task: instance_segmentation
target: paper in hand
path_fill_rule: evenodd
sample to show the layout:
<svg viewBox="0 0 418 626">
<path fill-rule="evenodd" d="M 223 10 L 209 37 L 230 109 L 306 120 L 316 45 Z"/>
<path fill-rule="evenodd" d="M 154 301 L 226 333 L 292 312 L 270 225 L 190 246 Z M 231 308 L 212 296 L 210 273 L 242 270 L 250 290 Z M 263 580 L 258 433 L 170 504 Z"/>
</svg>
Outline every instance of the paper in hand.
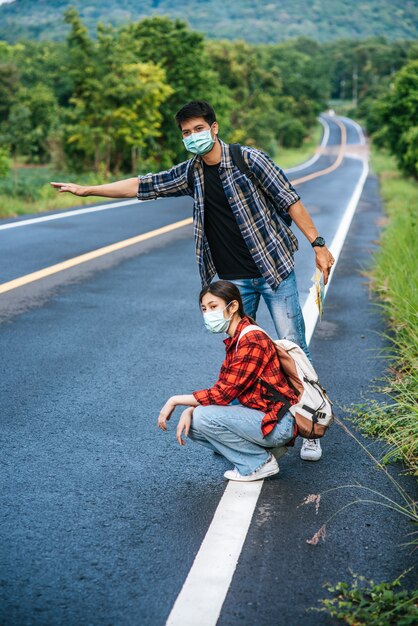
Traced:
<svg viewBox="0 0 418 626">
<path fill-rule="evenodd" d="M 315 284 L 310 288 L 310 292 L 314 298 L 316 304 L 318 308 L 320 322 L 322 319 L 323 308 L 324 292 L 324 278 L 322 272 L 317 268 L 311 280 Z"/>
</svg>

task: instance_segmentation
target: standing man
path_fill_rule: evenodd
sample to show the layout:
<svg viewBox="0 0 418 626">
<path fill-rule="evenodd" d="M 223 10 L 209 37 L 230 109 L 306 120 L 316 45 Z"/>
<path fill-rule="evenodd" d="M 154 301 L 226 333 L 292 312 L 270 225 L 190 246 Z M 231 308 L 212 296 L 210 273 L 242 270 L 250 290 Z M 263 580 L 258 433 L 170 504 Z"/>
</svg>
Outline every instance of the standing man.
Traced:
<svg viewBox="0 0 418 626">
<path fill-rule="evenodd" d="M 262 151 L 249 147 L 242 147 L 241 153 L 251 176 L 251 180 L 233 160 L 230 146 L 218 138 L 219 128 L 213 108 L 206 101 L 192 101 L 181 108 L 176 115 L 176 122 L 182 134 L 185 147 L 194 157 L 166 171 L 127 179 L 104 185 L 87 187 L 69 183 L 50 183 L 61 192 L 70 192 L 77 196 L 130 197 L 146 200 L 170 196 L 192 195 L 194 199 L 194 229 L 197 260 L 203 286 L 209 284 L 215 276 L 235 283 L 241 291 L 246 313 L 254 318 L 262 295 L 270 312 L 279 338 L 288 338 L 299 345 L 311 359 L 305 336 L 305 327 L 298 294 L 294 270 L 294 253 L 298 247 L 297 239 L 283 219 L 283 214 L 288 214 L 312 245 L 316 259 L 316 266 L 323 272 L 325 285 L 334 260 L 298 195 L 280 168 Z M 303 440 L 301 459 L 315 461 L 320 459 L 322 452 L 319 440 Z"/>
</svg>

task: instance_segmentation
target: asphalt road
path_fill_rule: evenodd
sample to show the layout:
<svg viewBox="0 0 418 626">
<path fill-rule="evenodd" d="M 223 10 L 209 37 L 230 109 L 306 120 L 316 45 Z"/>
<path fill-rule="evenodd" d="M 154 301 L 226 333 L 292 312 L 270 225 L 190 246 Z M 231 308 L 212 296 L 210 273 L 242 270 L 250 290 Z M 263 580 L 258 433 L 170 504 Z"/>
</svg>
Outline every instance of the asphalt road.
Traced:
<svg viewBox="0 0 418 626">
<path fill-rule="evenodd" d="M 158 626 L 164 624 L 194 560 L 224 490 L 223 472 L 229 467 L 228 462 L 189 442 L 181 449 L 174 439 L 174 424 L 167 434 L 155 428 L 159 408 L 169 395 L 205 387 L 215 381 L 223 353 L 222 339 L 205 333 L 197 303 L 199 281 L 190 226 L 0 295 L 2 446 L 0 618 L 1 625 L 115 625 Z M 411 549 L 401 547 L 411 529 L 409 522 L 379 505 L 350 506 L 329 524 L 327 542 L 314 548 L 305 542 L 331 514 L 359 494 L 346 489 L 324 497 L 319 513 L 299 505 L 306 495 L 357 481 L 395 498 L 391 485 L 353 440 L 335 426 L 324 441 L 324 458 L 317 464 L 299 460 L 299 444 L 283 459 L 279 476 L 265 482 L 244 547 L 218 622 L 220 626 L 299 626 L 331 623 L 324 614 L 308 611 L 324 595 L 323 582 L 349 578 L 349 568 L 378 580 L 395 578 L 412 563 Z M 377 236 L 381 208 L 375 178 L 369 176 L 329 289 L 323 322 L 318 325 L 310 347 L 319 373 L 344 418 L 347 406 L 372 396 L 372 380 L 383 373 L 384 361 L 376 359 L 382 325 L 360 272 L 367 265 Z M 180 198 L 135 204 L 0 231 L 1 283 L 83 253 L 190 216 L 191 202 Z M 300 185 L 299 191 L 321 234 L 329 241 L 333 238 L 362 169 L 361 161 L 347 156 L 336 171 Z M 312 250 L 301 238 L 296 264 L 302 303 L 307 296 L 314 267 Z M 293 180 L 326 167 L 336 160 L 331 148 L 340 144 L 340 129 L 330 117 L 329 150 L 313 164 L 290 175 Z M 346 122 L 348 144 L 357 145 L 360 136 L 353 124 Z M 263 305 L 258 320 L 268 331 L 273 329 Z M 413 487 L 405 477 L 402 484 Z"/>
</svg>

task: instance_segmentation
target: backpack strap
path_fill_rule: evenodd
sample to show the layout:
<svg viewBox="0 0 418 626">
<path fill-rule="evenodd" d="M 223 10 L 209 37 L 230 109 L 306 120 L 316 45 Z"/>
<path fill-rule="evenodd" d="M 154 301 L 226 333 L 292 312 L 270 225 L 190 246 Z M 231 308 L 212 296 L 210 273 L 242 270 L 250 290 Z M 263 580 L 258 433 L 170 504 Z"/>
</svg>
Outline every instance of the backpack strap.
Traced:
<svg viewBox="0 0 418 626">
<path fill-rule="evenodd" d="M 291 405 L 288 399 L 276 389 L 271 385 L 262 379 L 258 378 L 259 382 L 270 392 L 270 396 L 264 396 L 268 400 L 272 400 L 275 402 L 281 402 L 283 406 L 278 410 L 277 416 L 279 420 L 289 411 Z"/>
<path fill-rule="evenodd" d="M 277 414 L 278 421 L 288 412 L 291 405 L 287 398 L 283 395 L 276 389 L 264 380 L 259 377 L 258 382 L 264 386 L 271 395 L 266 397 L 267 400 L 272 400 L 275 402 L 281 402 L 283 406 L 279 410 Z M 273 341 L 266 331 L 260 327 L 252 324 L 245 327 L 241 332 L 238 338 L 236 349 L 237 350 L 240 339 L 248 333 L 254 330 L 258 330 L 262 332 Z"/>
<path fill-rule="evenodd" d="M 257 180 L 254 174 L 249 167 L 248 163 L 244 158 L 241 145 L 236 143 L 229 144 L 229 146 L 232 160 L 239 170 L 256 185 L 258 181 Z"/>
<path fill-rule="evenodd" d="M 188 185 L 191 190 L 193 195 L 194 195 L 194 179 L 195 161 L 194 159 L 190 159 L 189 162 L 187 169 L 187 181 Z"/>
<path fill-rule="evenodd" d="M 263 194 L 268 197 L 271 202 L 276 206 L 276 201 L 269 191 L 265 189 L 249 166 L 243 155 L 241 144 L 234 143 L 229 145 L 231 156 L 234 163 L 238 168 Z M 290 227 L 292 223 L 292 220 L 288 213 L 278 208 L 277 211 L 281 219 Z"/>
<path fill-rule="evenodd" d="M 236 350 L 237 350 L 239 342 L 243 336 L 244 336 L 249 332 L 256 330 L 260 331 L 269 336 L 267 332 L 257 325 L 253 324 L 250 324 L 243 329 L 240 334 L 237 341 Z"/>
</svg>

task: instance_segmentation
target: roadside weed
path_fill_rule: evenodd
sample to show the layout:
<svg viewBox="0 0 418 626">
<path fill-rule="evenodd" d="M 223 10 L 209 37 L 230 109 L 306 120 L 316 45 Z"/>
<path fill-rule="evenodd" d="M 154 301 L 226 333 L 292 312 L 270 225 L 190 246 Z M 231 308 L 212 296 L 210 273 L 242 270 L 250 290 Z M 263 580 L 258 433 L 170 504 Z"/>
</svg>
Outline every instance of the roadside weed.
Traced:
<svg viewBox="0 0 418 626">
<path fill-rule="evenodd" d="M 397 169 L 395 160 L 384 151 L 372 149 L 372 168 L 379 176 L 380 189 L 388 219 L 383 229 L 373 268 L 368 274 L 372 289 L 378 296 L 380 306 L 388 322 L 389 332 L 384 335 L 392 347 L 390 358 L 390 376 L 386 379 L 383 391 L 390 397 L 387 403 L 371 403 L 365 411 L 360 410 L 354 421 L 366 435 L 378 436 L 388 442 L 390 450 L 381 461 L 402 460 L 411 473 L 418 475 L 418 268 L 416 246 L 418 235 L 418 185 L 416 181 L 405 177 Z"/>
<path fill-rule="evenodd" d="M 325 541 L 327 525 L 338 515 L 348 508 L 356 504 L 377 504 L 393 510 L 398 513 L 406 517 L 415 524 L 418 524 L 418 503 L 412 498 L 408 494 L 400 484 L 388 471 L 383 465 L 342 421 L 336 418 L 336 423 L 344 430 L 346 434 L 353 438 L 356 442 L 386 476 L 397 492 L 399 497 L 399 501 L 392 499 L 377 491 L 358 483 L 354 484 L 344 485 L 325 490 L 319 494 L 309 494 L 302 502 L 300 506 L 314 503 L 318 514 L 321 500 L 325 494 L 344 489 L 357 490 L 362 490 L 373 496 L 368 497 L 359 497 L 347 503 L 335 512 L 323 523 L 318 531 L 306 542 L 312 545 L 317 545 L 319 539 Z M 412 540 L 406 545 L 418 545 L 418 531 L 412 534 Z"/>
<path fill-rule="evenodd" d="M 359 575 L 352 573 L 352 583 L 340 582 L 334 585 L 327 583 L 324 586 L 333 597 L 319 600 L 323 607 L 315 610 L 325 612 L 351 626 L 415 626 L 418 622 L 418 591 L 400 590 L 401 580 L 410 570 L 408 570 L 392 582 L 382 582 L 378 584 Z"/>
</svg>

